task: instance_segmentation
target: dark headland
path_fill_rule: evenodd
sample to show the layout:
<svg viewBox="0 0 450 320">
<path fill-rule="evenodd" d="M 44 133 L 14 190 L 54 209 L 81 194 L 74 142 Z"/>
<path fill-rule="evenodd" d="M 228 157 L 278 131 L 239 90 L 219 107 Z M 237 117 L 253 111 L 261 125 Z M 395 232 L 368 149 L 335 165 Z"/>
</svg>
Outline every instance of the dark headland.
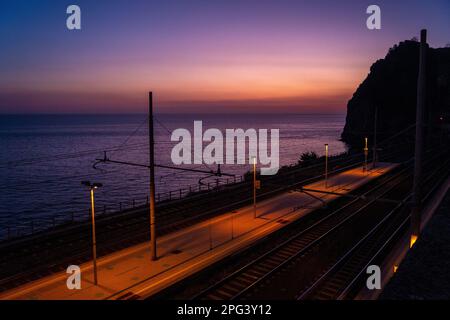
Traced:
<svg viewBox="0 0 450 320">
<path fill-rule="evenodd" d="M 341 136 L 343 141 L 356 149 L 361 147 L 361 143 L 365 135 L 373 139 L 375 113 L 377 113 L 377 137 L 381 140 L 389 138 L 405 128 L 414 126 L 416 118 L 417 90 L 417 83 L 419 68 L 419 50 L 420 44 L 415 40 L 408 40 L 400 43 L 391 48 L 384 59 L 377 60 L 370 68 L 370 72 L 354 93 L 347 106 L 346 124 Z M 450 263 L 449 248 L 450 212 L 449 213 L 450 189 L 441 203 L 423 232 L 413 250 L 409 251 L 399 267 L 398 271 L 387 285 L 380 298 L 385 299 L 448 299 L 450 295 L 450 279 L 448 272 Z M 450 47 L 444 48 L 427 48 L 427 70 L 426 105 L 424 113 L 425 128 L 445 127 L 449 131 L 450 122 Z M 414 141 L 415 135 L 415 130 L 410 130 L 409 142 Z M 406 139 L 403 134 L 402 139 Z"/>
<path fill-rule="evenodd" d="M 375 109 L 378 108 L 377 134 L 380 141 L 415 123 L 419 50 L 420 43 L 415 40 L 406 40 L 391 48 L 384 59 L 379 59 L 371 66 L 370 71 L 366 78 L 359 86 L 348 103 L 346 122 L 341 138 L 351 146 L 360 147 L 363 137 L 367 136 L 371 139 L 374 128 L 374 121 Z M 426 123 L 434 124 L 442 118 L 448 120 L 450 116 L 450 47 L 444 48 L 428 48 L 427 57 L 427 107 L 425 118 Z"/>
</svg>

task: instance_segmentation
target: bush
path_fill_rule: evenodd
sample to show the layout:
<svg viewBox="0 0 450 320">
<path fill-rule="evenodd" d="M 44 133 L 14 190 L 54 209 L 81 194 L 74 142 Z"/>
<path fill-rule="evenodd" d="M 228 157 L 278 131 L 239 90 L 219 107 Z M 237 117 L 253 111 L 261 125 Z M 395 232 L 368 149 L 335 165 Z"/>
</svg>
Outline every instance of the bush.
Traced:
<svg viewBox="0 0 450 320">
<path fill-rule="evenodd" d="M 301 154 L 299 161 L 298 159 L 298 164 L 303 167 L 313 164 L 318 158 L 318 156 L 315 152 L 311 151 L 309 151 Z"/>
</svg>

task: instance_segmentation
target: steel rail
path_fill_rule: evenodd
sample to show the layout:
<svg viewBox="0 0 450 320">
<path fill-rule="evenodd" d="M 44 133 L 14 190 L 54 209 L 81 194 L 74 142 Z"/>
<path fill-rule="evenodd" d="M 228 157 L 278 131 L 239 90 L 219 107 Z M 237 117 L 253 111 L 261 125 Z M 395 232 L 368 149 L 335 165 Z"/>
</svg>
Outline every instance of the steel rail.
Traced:
<svg viewBox="0 0 450 320">
<path fill-rule="evenodd" d="M 337 216 L 343 210 L 359 201 L 359 199 L 354 199 L 354 200 L 339 208 L 299 233 L 291 237 L 255 260 L 247 264 L 221 280 L 194 296 L 193 299 L 197 299 L 206 295 L 240 274 L 257 263 L 268 257 L 277 251 L 296 240 L 322 225 L 333 217 Z M 240 296 L 280 267 L 299 255 L 306 251 L 339 227 L 361 212 L 366 207 L 374 202 L 374 200 L 362 206 L 356 211 L 345 218 L 326 232 L 303 248 L 270 272 L 242 290 L 238 295 L 231 297 L 231 300 Z M 402 176 L 409 168 L 409 166 L 386 181 L 382 184 L 376 186 L 364 194 L 368 194 L 378 190 L 386 184 Z M 389 192 L 393 187 L 391 189 L 383 190 L 383 194 Z"/>
<path fill-rule="evenodd" d="M 396 207 L 361 239 L 351 248 L 318 279 L 304 291 L 301 294 L 297 299 L 298 300 L 304 299 L 325 282 L 329 276 L 337 271 L 344 262 L 348 261 L 349 257 L 369 239 L 373 235 L 380 229 L 383 224 L 397 212 L 397 210 L 405 204 L 411 198 L 411 194 L 408 194 Z M 400 223 L 400 225 L 384 243 L 380 249 L 372 256 L 368 262 L 345 288 L 342 293 L 338 296 L 338 299 L 343 299 L 355 283 L 361 276 L 369 266 L 392 240 L 404 226 L 404 224 L 411 218 L 409 213 L 406 218 Z M 441 173 L 442 168 L 446 168 L 448 161 L 433 171 L 432 174 L 427 176 L 427 181 L 433 181 L 435 175 Z M 434 190 L 440 183 L 442 179 L 442 175 L 441 174 L 439 181 L 433 185 L 432 190 Z M 427 193 L 426 198 L 431 195 L 432 191 Z"/>
</svg>

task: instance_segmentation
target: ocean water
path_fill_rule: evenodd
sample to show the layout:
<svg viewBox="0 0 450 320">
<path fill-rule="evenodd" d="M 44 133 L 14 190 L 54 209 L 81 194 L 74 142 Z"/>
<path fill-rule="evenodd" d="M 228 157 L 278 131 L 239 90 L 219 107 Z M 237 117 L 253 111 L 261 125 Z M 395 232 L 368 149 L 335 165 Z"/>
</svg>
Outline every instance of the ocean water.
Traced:
<svg viewBox="0 0 450 320">
<path fill-rule="evenodd" d="M 131 206 L 134 198 L 136 206 L 145 202 L 148 192 L 148 170 L 142 167 L 114 164 L 99 164 L 95 166 L 96 159 L 103 158 L 103 150 L 108 150 L 107 155 L 112 160 L 126 161 L 146 165 L 148 161 L 148 138 L 147 115 L 143 114 L 127 115 L 0 115 L 0 230 L 0 238 L 8 227 L 18 232 L 20 226 L 34 224 L 31 228 L 39 229 L 50 223 L 59 223 L 66 219 L 88 216 L 89 193 L 80 181 L 102 182 L 104 186 L 95 193 L 97 211 L 112 211 Z M 203 120 L 203 129 L 218 128 L 225 134 L 225 129 L 240 128 L 245 129 L 280 129 L 280 166 L 296 163 L 301 153 L 309 150 L 323 155 L 325 142 L 329 144 L 330 155 L 346 151 L 346 146 L 339 139 L 345 120 L 345 115 L 257 115 L 235 114 L 222 115 L 178 114 L 156 115 L 155 128 L 155 159 L 157 164 L 172 165 L 170 155 L 174 143 L 170 141 L 170 133 L 177 128 L 185 128 L 193 132 L 193 120 Z M 177 197 L 179 188 L 198 188 L 199 182 L 215 184 L 217 178 L 200 173 L 184 172 L 157 168 L 156 192 L 163 199 L 169 196 L 167 192 L 173 190 L 172 197 Z M 252 166 L 247 165 L 223 165 L 221 171 L 239 176 L 250 170 Z M 182 167 L 206 170 L 217 169 L 214 165 L 186 165 Z M 218 183 L 225 183 L 227 178 L 223 176 Z"/>
</svg>

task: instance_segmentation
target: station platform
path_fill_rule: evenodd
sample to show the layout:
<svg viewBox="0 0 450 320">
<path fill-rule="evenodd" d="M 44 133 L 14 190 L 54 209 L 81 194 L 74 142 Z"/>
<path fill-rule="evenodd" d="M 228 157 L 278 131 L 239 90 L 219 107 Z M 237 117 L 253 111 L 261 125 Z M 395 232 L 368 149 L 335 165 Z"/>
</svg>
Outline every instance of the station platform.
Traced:
<svg viewBox="0 0 450 320">
<path fill-rule="evenodd" d="M 66 282 L 70 274 L 63 272 L 52 275 L 0 294 L 0 299 L 43 300 L 85 300 L 108 299 L 138 299 L 150 296 L 220 260 L 239 251 L 271 233 L 300 218 L 323 205 L 324 201 L 330 201 L 363 185 L 371 180 L 393 169 L 398 164 L 378 163 L 376 168 L 364 172 L 362 166 L 329 177 L 326 186 L 323 180 L 304 186 L 308 189 L 331 192 L 336 194 L 313 193 L 314 197 L 300 191 L 289 191 L 257 203 L 256 218 L 254 216 L 253 204 L 194 225 L 182 230 L 161 237 L 157 240 L 158 258 L 155 262 L 150 259 L 150 243 L 143 243 L 97 259 L 98 271 L 98 286 L 94 285 L 92 261 L 81 265 L 81 289 L 68 289 Z"/>
<path fill-rule="evenodd" d="M 381 272 L 381 290 L 368 290 L 364 288 L 357 294 L 356 299 L 361 300 L 447 300 L 450 296 L 450 278 L 448 274 L 450 255 L 450 176 L 434 191 L 432 196 L 423 207 L 421 213 L 421 234 L 412 247 L 410 245 L 410 233 L 408 232 L 399 240 L 380 266 Z"/>
</svg>

